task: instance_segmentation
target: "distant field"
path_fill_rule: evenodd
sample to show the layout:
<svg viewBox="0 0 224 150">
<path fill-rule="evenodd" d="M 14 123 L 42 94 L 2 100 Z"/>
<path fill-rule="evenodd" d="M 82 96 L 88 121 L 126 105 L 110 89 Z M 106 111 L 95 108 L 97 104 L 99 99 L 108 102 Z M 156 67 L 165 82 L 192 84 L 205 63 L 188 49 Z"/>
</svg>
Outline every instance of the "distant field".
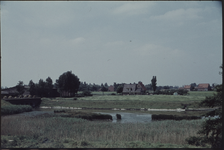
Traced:
<svg viewBox="0 0 224 150">
<path fill-rule="evenodd" d="M 178 108 L 183 108 L 182 104 L 188 104 L 190 108 L 195 108 L 202 107 L 198 104 L 203 100 L 204 100 L 206 96 L 212 96 L 214 92 L 208 91 L 206 92 L 190 92 L 190 94 L 185 96 L 177 95 L 107 95 L 109 94 L 101 95 L 97 95 L 95 92 L 95 95 L 86 97 L 81 97 L 76 100 L 73 100 L 73 98 L 60 98 L 54 99 L 42 98 L 42 101 L 41 106 L 55 106 L 76 107 L 98 108 L 150 108 L 161 109 L 165 108 L 169 109 Z M 100 93 L 102 92 L 97 92 Z"/>
<path fill-rule="evenodd" d="M 94 95 L 111 95 L 113 93 L 118 94 L 115 92 L 103 92 L 105 93 L 101 92 L 90 92 Z M 83 92 L 78 92 L 80 94 Z"/>
</svg>

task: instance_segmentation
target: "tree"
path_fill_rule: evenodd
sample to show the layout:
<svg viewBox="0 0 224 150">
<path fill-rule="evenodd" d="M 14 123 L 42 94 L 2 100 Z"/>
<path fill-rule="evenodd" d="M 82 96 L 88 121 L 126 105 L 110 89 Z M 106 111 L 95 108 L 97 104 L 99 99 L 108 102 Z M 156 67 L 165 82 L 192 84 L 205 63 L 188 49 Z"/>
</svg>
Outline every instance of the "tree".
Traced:
<svg viewBox="0 0 224 150">
<path fill-rule="evenodd" d="M 171 88 L 167 85 L 167 86 L 162 87 L 165 89 L 169 89 Z"/>
<path fill-rule="evenodd" d="M 16 88 L 20 95 L 21 95 L 25 92 L 24 87 L 23 81 L 19 81 L 19 82 L 16 87 Z"/>
<path fill-rule="evenodd" d="M 38 84 L 36 85 L 37 89 L 37 92 L 40 97 L 46 97 L 47 95 L 46 84 L 47 83 L 42 80 L 44 79 L 40 79 Z"/>
<path fill-rule="evenodd" d="M 195 89 L 196 85 L 197 87 L 196 83 L 191 83 L 190 86 L 191 84 L 190 91 L 196 90 Z"/>
<path fill-rule="evenodd" d="M 61 75 L 60 75 L 58 80 L 56 80 L 60 93 L 61 92 L 65 91 L 70 93 L 72 95 L 70 96 L 75 95 L 75 92 L 76 94 L 79 88 L 80 82 L 78 77 L 71 72 L 73 71 L 68 71 L 66 72 Z"/>
<path fill-rule="evenodd" d="M 114 91 L 116 91 L 117 90 L 118 84 L 117 85 L 115 81 L 113 85 L 114 87 Z"/>
<path fill-rule="evenodd" d="M 101 90 L 103 93 L 104 95 L 104 92 L 108 90 L 104 85 L 101 89 Z"/>
<path fill-rule="evenodd" d="M 117 88 L 117 93 L 122 93 L 123 91 L 123 86 L 121 85 L 120 84 Z"/>
<path fill-rule="evenodd" d="M 53 82 L 51 78 L 49 76 L 46 80 L 45 84 L 46 82 L 45 86 L 46 86 L 45 90 L 46 88 L 47 97 L 51 97 L 52 96 Z"/>
<path fill-rule="evenodd" d="M 149 84 L 145 85 L 145 86 L 147 90 L 151 90 L 152 89 L 152 85 L 150 84 Z"/>
<path fill-rule="evenodd" d="M 218 108 L 205 114 L 204 116 L 209 118 L 202 124 L 202 129 L 198 131 L 199 137 L 196 137 L 194 136 L 187 139 L 186 140 L 189 144 L 196 145 L 201 145 L 205 143 L 207 143 L 211 144 L 211 148 L 220 148 L 224 149 L 223 148 L 222 142 L 223 144 L 222 135 L 222 108 L 223 98 L 222 83 L 221 85 L 217 85 L 215 88 L 215 90 L 217 93 L 212 96 L 208 97 L 205 98 L 200 104 L 200 105 L 209 107 L 213 108 L 216 107 Z M 222 73 L 223 72 L 219 73 L 222 74 Z"/>
<path fill-rule="evenodd" d="M 91 89 L 91 91 L 97 91 L 97 87 L 94 83 Z"/>
<path fill-rule="evenodd" d="M 157 81 L 156 76 L 153 76 L 152 80 L 151 80 L 153 91 L 155 92 L 157 87 L 156 84 L 157 84 L 156 81 Z"/>
<path fill-rule="evenodd" d="M 37 95 L 35 83 L 31 80 L 30 79 L 29 86 L 30 88 L 29 89 L 30 95 Z"/>
<path fill-rule="evenodd" d="M 104 84 L 105 88 L 108 88 L 108 84 L 106 83 Z"/>
</svg>

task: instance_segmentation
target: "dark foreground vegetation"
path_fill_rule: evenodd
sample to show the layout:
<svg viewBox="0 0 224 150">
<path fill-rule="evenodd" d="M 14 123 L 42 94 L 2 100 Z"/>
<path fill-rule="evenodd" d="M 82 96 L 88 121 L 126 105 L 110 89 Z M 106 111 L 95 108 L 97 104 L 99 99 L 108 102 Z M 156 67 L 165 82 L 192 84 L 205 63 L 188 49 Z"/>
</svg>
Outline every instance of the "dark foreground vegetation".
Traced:
<svg viewBox="0 0 224 150">
<path fill-rule="evenodd" d="M 29 112 L 33 110 L 31 106 L 29 105 L 13 105 L 8 102 L 7 102 L 3 100 L 1 100 L 1 115 L 7 115 L 16 114 L 24 112 Z"/>
<path fill-rule="evenodd" d="M 77 111 L 72 111 L 58 110 L 60 111 L 55 110 L 54 113 L 59 113 L 61 117 L 77 118 L 80 118 L 90 120 L 90 121 L 95 120 L 112 120 L 112 116 L 107 114 L 99 114 L 87 112 Z"/>
<path fill-rule="evenodd" d="M 187 121 L 188 120 L 176 121 L 171 120 L 163 121 L 157 121 L 149 123 L 116 123 L 97 121 L 90 121 L 79 118 L 65 118 L 60 116 L 47 114 L 49 115 L 42 115 L 33 117 L 15 116 L 3 116 L 1 122 L 1 148 L 97 148 L 147 148 L 163 147 L 168 148 L 195 148 L 199 146 L 190 146 L 185 139 L 191 136 L 195 136 L 197 130 L 199 130 L 203 121 L 202 119 Z M 209 145 L 204 145 L 198 147 L 209 147 Z"/>
<path fill-rule="evenodd" d="M 181 120 L 185 119 L 186 120 L 201 119 L 201 116 L 184 116 L 170 115 L 158 114 L 160 115 L 153 114 L 152 116 L 152 120 Z"/>
</svg>

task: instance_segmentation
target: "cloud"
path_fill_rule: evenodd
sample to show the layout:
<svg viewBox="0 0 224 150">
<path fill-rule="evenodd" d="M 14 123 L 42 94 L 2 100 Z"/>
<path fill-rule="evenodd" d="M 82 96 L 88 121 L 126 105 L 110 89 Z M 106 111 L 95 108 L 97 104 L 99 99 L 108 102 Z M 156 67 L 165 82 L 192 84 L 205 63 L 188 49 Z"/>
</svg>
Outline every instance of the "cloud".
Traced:
<svg viewBox="0 0 224 150">
<path fill-rule="evenodd" d="M 112 47 L 121 46 L 125 43 L 122 41 L 115 41 L 111 42 L 108 42 L 104 45 L 107 47 Z"/>
<path fill-rule="evenodd" d="M 203 10 L 199 8 L 190 8 L 188 9 L 180 9 L 169 11 L 162 15 L 155 16 L 151 16 L 151 19 L 156 20 L 160 20 L 165 21 L 163 20 L 174 21 L 179 21 L 177 20 L 181 21 L 186 20 L 199 19 L 203 18 L 198 14 Z"/>
<path fill-rule="evenodd" d="M 74 46 L 76 46 L 84 42 L 85 42 L 85 38 L 81 37 L 77 37 L 79 38 L 71 39 L 69 42 L 70 44 Z"/>
<path fill-rule="evenodd" d="M 144 14 L 145 13 L 148 11 L 148 7 L 152 6 L 153 5 L 155 4 L 151 2 L 149 3 L 142 2 L 138 2 L 136 3 L 132 2 L 130 3 L 126 3 L 118 7 L 113 10 L 113 13 L 117 15 L 123 14 L 132 15 Z"/>
<path fill-rule="evenodd" d="M 156 58 L 154 57 L 165 58 L 178 58 L 178 59 L 183 57 L 185 54 L 182 50 L 176 49 L 171 48 L 162 46 L 161 45 L 151 44 L 146 44 L 142 46 L 137 49 L 134 50 L 137 54 L 142 56 Z"/>
</svg>

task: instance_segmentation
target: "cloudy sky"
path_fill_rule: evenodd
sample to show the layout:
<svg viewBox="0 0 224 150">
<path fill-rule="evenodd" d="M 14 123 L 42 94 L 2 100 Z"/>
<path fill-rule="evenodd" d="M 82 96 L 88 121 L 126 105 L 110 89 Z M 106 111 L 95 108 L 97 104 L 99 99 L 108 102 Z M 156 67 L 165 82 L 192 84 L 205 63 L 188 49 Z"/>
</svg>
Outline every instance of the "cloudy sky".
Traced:
<svg viewBox="0 0 224 150">
<path fill-rule="evenodd" d="M 23 81 L 27 85 L 31 79 L 36 83 L 41 79 L 45 80 L 48 76 L 52 78 L 53 82 L 62 74 L 67 71 L 72 71 L 80 80 L 89 83 L 101 84 L 107 82 L 109 86 L 114 83 L 132 83 L 141 81 L 145 84 L 150 84 L 153 76 L 157 76 L 157 85 L 162 86 L 168 85 L 173 86 L 180 86 L 195 83 L 222 83 L 222 78 L 219 73 L 222 62 L 222 7 L 220 2 L 143 2 L 32 2 L 1 2 L 1 64 L 2 86 L 12 87 L 16 85 L 19 81 Z"/>
</svg>

